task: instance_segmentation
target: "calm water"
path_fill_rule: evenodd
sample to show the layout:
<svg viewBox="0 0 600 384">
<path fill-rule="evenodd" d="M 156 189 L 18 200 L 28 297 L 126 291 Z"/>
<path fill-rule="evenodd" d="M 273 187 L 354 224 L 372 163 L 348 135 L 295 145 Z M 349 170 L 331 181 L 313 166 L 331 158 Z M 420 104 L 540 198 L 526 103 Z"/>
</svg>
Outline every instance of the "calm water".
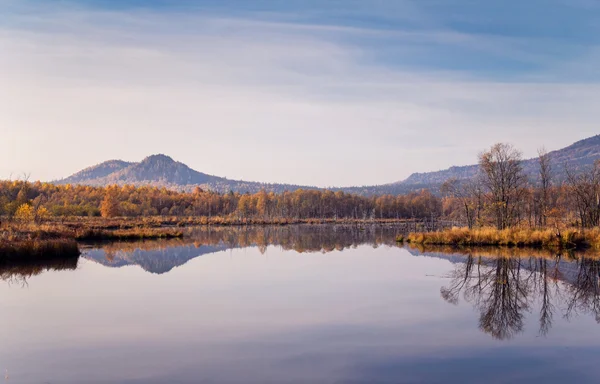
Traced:
<svg viewBox="0 0 600 384">
<path fill-rule="evenodd" d="M 88 249 L 81 258 L 38 266 L 16 266 L 2 270 L 0 285 L 0 368 L 9 383 L 433 383 L 600 382 L 600 324 L 600 262 L 581 255 L 552 255 L 502 250 L 462 252 L 441 249 L 425 250 L 397 247 L 394 228 L 283 227 L 259 229 L 196 231 L 189 240 L 111 244 Z"/>
</svg>

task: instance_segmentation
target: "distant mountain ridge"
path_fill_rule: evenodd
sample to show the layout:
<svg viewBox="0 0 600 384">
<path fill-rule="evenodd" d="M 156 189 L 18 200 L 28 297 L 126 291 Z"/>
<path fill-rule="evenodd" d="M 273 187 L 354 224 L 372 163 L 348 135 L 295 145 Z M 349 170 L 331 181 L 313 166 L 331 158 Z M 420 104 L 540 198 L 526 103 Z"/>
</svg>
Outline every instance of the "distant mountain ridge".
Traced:
<svg viewBox="0 0 600 384">
<path fill-rule="evenodd" d="M 548 153 L 554 176 L 560 179 L 565 178 L 565 167 L 577 171 L 582 171 L 591 167 L 595 161 L 600 160 L 600 134 L 592 137 L 579 141 L 567 147 L 557 150 Z M 448 180 L 453 178 L 458 179 L 468 179 L 474 177 L 478 170 L 478 165 L 471 165 L 467 166 L 454 166 L 444 170 L 424 173 L 415 173 L 411 175 L 406 179 L 397 183 L 407 186 L 410 185 L 439 185 Z M 523 168 L 525 173 L 531 178 L 535 178 L 538 171 L 538 162 L 537 158 L 523 160 Z"/>
<path fill-rule="evenodd" d="M 140 162 L 128 162 L 120 160 L 111 160 L 85 169 L 55 183 L 60 184 L 79 184 L 97 186 L 104 186 L 113 184 L 142 186 L 147 185 L 161 187 L 177 190 L 190 191 L 197 187 L 221 193 L 235 192 L 246 193 L 255 193 L 261 190 L 279 193 L 301 189 L 324 189 L 311 186 L 254 182 L 229 179 L 199 172 L 163 154 L 148 156 Z M 477 164 L 466 166 L 454 166 L 444 170 L 424 173 L 415 173 L 402 181 L 382 185 L 355 187 L 327 188 L 331 190 L 363 195 L 404 194 L 426 188 L 437 190 L 441 184 L 452 178 L 467 179 L 476 175 L 478 168 Z M 565 178 L 565 166 L 578 172 L 587 169 L 600 159 L 600 134 L 577 142 L 567 147 L 549 153 L 551 164 L 556 177 Z M 524 170 L 531 179 L 535 179 L 538 171 L 537 158 L 523 161 Z"/>
</svg>

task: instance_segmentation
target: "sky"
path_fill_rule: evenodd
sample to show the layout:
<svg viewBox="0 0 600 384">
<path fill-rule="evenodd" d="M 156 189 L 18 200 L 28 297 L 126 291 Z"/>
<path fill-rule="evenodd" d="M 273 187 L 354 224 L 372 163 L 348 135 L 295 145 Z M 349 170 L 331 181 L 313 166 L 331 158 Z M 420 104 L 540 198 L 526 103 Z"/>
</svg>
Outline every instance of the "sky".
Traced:
<svg viewBox="0 0 600 384">
<path fill-rule="evenodd" d="M 29 176 L 30 180 L 54 180 L 109 159 L 137 161 L 151 154 L 164 153 L 201 172 L 237 179 L 322 186 L 379 185 L 403 179 L 413 173 L 475 163 L 478 153 L 497 142 L 510 142 L 532 158 L 542 145 L 551 151 L 599 133 L 600 97 L 600 3 L 595 0 L 189 0 L 172 1 L 164 0 L 0 0 L 0 178 Z"/>
</svg>

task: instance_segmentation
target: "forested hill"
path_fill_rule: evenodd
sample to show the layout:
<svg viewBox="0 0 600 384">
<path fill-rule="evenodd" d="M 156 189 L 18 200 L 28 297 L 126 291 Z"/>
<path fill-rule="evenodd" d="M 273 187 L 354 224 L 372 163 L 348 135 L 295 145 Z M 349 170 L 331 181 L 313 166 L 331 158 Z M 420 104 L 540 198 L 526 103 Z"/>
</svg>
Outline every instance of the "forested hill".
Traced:
<svg viewBox="0 0 600 384">
<path fill-rule="evenodd" d="M 553 151 L 549 153 L 552 169 L 556 178 L 561 179 L 565 177 L 565 171 L 566 167 L 574 171 L 581 171 L 587 169 L 593 165 L 595 161 L 600 160 L 600 134 L 592 137 L 579 141 L 565 148 Z M 406 179 L 395 184 L 407 187 L 414 185 L 439 185 L 445 181 L 453 178 L 460 179 L 467 179 L 473 177 L 476 173 L 478 169 L 478 165 L 471 165 L 469 166 L 458 166 L 451 167 L 445 170 L 425 173 L 414 173 Z M 530 178 L 535 179 L 538 169 L 538 160 L 535 158 L 523 161 L 523 168 Z"/>
</svg>

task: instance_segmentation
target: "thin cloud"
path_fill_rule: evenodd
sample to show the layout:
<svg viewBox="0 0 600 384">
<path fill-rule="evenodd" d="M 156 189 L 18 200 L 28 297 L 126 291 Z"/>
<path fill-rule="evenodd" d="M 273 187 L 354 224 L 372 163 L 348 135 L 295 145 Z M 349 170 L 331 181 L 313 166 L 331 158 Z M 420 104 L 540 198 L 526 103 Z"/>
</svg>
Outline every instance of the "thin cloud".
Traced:
<svg viewBox="0 0 600 384">
<path fill-rule="evenodd" d="M 594 133 L 600 92 L 597 84 L 547 83 L 495 79 L 442 67 L 422 68 L 379 60 L 378 51 L 391 41 L 407 58 L 419 50 L 434 58 L 438 49 L 427 45 L 424 40 L 454 46 L 461 44 L 475 49 L 499 41 L 479 36 L 432 31 L 415 33 L 374 31 L 367 28 L 336 27 L 267 20 L 146 11 L 58 10 L 49 18 L 37 13 L 21 16 L 25 21 L 0 28 L 0 45 L 4 54 L 0 60 L 0 133 L 5 139 L 0 146 L 0 175 L 7 177 L 11 171 L 30 170 L 34 178 L 55 179 L 111 157 L 137 160 L 151 153 L 166 153 L 203 172 L 235 178 L 316 185 L 348 185 L 385 183 L 401 179 L 416 171 L 428 171 L 473 162 L 478 152 L 496 141 L 512 141 L 532 156 L 542 143 L 552 150 Z M 520 54 L 496 43 L 495 55 Z M 375 50 L 360 39 L 377 39 Z"/>
</svg>

